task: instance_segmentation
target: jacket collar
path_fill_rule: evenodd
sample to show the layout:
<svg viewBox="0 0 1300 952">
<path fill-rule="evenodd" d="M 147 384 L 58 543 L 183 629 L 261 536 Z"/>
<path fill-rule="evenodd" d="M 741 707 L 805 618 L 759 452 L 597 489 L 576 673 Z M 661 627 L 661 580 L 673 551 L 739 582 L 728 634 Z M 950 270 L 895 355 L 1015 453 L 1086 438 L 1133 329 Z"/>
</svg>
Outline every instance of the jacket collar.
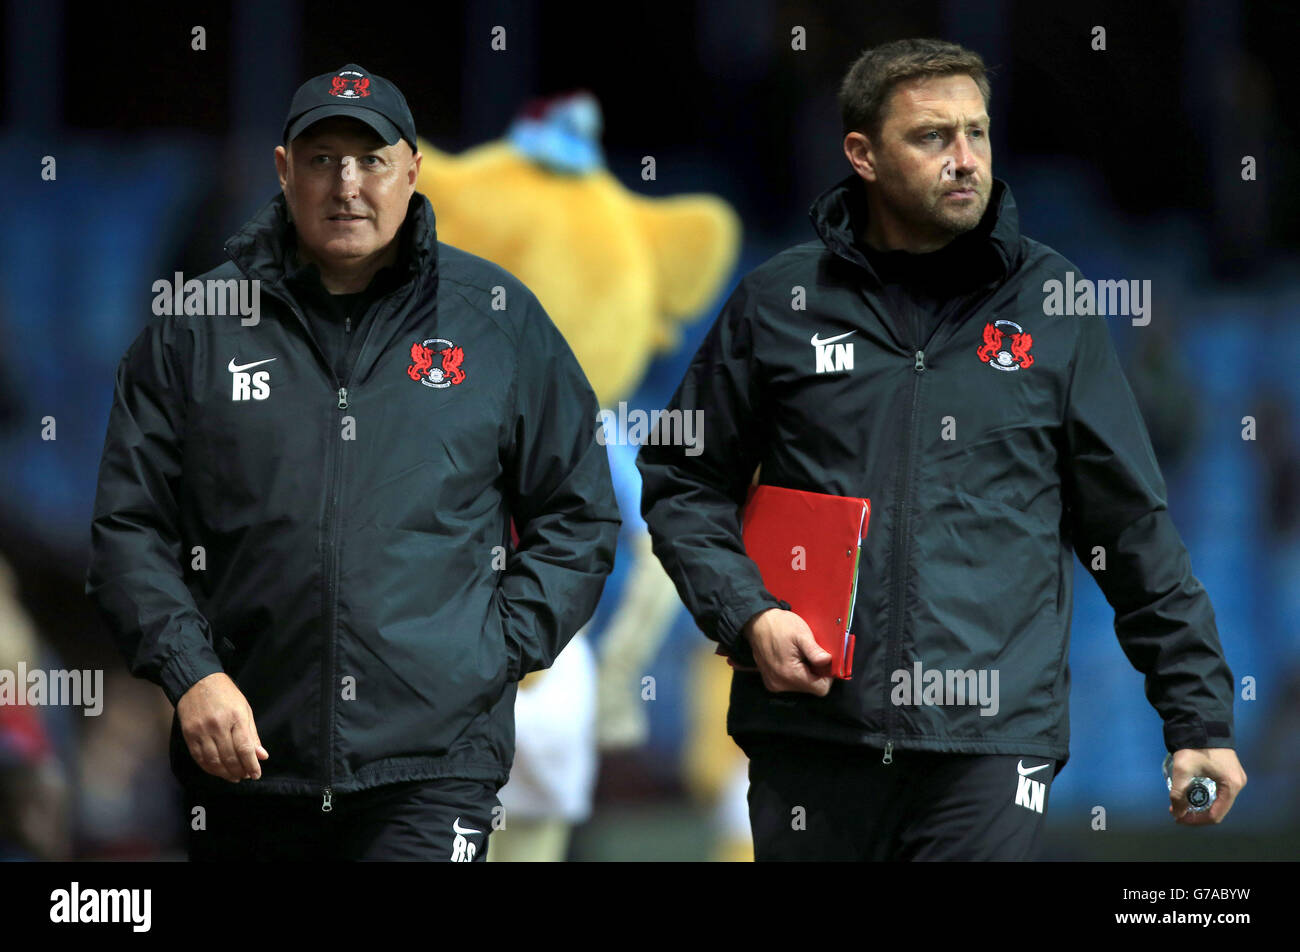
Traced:
<svg viewBox="0 0 1300 952">
<path fill-rule="evenodd" d="M 287 204 L 282 193 L 278 193 L 225 244 L 226 253 L 249 279 L 260 279 L 265 284 L 279 285 L 288 274 L 299 269 L 293 255 L 297 237 L 288 218 Z M 435 215 L 427 198 L 417 191 L 410 199 L 406 218 L 399 232 L 399 260 L 397 265 L 404 282 L 422 274 L 436 274 L 438 256 Z"/>
<path fill-rule="evenodd" d="M 858 245 L 858 236 L 865 234 L 868 211 L 864 184 L 856 174 L 851 174 L 815 198 L 808 211 L 815 230 L 828 249 L 838 256 L 864 269 L 877 286 L 882 282 Z M 1022 255 L 1017 208 L 1009 187 L 1003 180 L 995 178 L 988 206 L 979 224 L 971 231 L 955 239 L 970 247 L 973 253 L 969 267 L 986 280 L 1003 280 L 1016 268 Z"/>
</svg>

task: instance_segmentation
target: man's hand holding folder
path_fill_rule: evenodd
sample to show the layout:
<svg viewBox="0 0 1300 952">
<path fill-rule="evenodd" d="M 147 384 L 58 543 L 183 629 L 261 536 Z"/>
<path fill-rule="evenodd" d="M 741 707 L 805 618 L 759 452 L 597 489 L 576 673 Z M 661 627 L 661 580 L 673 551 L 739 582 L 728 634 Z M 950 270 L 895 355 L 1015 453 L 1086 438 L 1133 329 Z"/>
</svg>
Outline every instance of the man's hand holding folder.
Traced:
<svg viewBox="0 0 1300 952">
<path fill-rule="evenodd" d="M 828 693 L 832 682 L 832 655 L 818 645 L 808 624 L 795 612 L 774 608 L 763 611 L 748 622 L 742 630 L 742 636 L 749 640 L 758 669 L 745 668 L 730 662 L 738 670 L 758 670 L 767 690 L 772 692 L 799 691 L 824 696 Z"/>
<path fill-rule="evenodd" d="M 861 544 L 869 525 L 870 501 L 864 498 L 845 497 L 764 485 L 753 486 L 742 516 L 742 531 L 746 552 L 759 568 L 766 588 L 782 602 L 783 609 L 767 609 L 746 622 L 741 635 L 749 641 L 758 669 L 745 668 L 729 658 L 730 665 L 738 670 L 758 670 L 768 691 L 800 691 L 825 696 L 833 679 L 851 679 L 855 638 L 850 630 L 856 598 Z"/>
</svg>

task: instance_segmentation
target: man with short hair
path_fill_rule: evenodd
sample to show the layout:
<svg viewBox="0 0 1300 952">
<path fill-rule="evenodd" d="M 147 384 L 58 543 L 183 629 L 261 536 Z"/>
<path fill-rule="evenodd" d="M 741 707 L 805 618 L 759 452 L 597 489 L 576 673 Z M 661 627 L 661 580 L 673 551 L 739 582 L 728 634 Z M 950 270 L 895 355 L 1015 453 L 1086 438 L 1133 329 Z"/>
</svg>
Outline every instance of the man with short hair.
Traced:
<svg viewBox="0 0 1300 952">
<path fill-rule="evenodd" d="M 512 764 L 516 681 L 550 663 L 593 612 L 612 562 L 619 519 L 605 451 L 595 440 L 598 404 L 576 359 L 531 292 L 503 269 L 437 241 L 433 210 L 414 189 L 421 161 L 411 112 L 397 86 L 353 63 L 304 83 L 294 96 L 275 161 L 282 191 L 225 244 L 231 262 L 198 280 L 258 282 L 259 319 L 186 313 L 157 318 L 138 336 L 119 366 L 96 498 L 87 593 L 94 596 L 134 674 L 159 684 L 176 707 L 170 755 L 187 797 L 191 859 L 354 859 L 483 860 L 489 834 L 502 820 L 496 795 Z"/>
<path fill-rule="evenodd" d="M 816 200 L 810 213 L 819 238 L 780 253 L 743 279 L 694 358 L 668 409 L 705 412 L 704 452 L 696 457 L 654 439 L 639 451 L 645 517 L 658 555 L 698 623 L 734 663 L 728 730 L 751 758 L 749 804 L 757 859 L 1025 859 L 1034 857 L 1050 783 L 1068 758 L 1067 655 L 1072 599 L 1072 548 L 1084 560 L 1116 612 L 1116 634 L 1164 722 L 1164 743 L 1174 755 L 1171 813 L 1184 823 L 1220 822 L 1247 780 L 1232 749 L 1233 680 L 1222 653 L 1211 606 L 1166 509 L 1164 485 L 1142 421 L 1101 317 L 1046 317 L 1045 284 L 1078 270 L 1057 252 L 1021 235 L 1010 189 L 992 176 L 988 82 L 981 57 L 953 43 L 907 39 L 868 50 L 852 65 L 841 90 L 845 153 L 854 172 Z M 763 484 L 872 501 L 850 630 L 857 636 L 851 680 L 832 680 L 829 655 L 779 592 L 769 592 L 743 545 L 739 512 L 756 471 Z M 1189 813 L 1183 788 L 1195 774 L 1218 781 L 1218 800 L 1208 813 Z M 819 573 L 810 539 L 805 570 Z"/>
</svg>

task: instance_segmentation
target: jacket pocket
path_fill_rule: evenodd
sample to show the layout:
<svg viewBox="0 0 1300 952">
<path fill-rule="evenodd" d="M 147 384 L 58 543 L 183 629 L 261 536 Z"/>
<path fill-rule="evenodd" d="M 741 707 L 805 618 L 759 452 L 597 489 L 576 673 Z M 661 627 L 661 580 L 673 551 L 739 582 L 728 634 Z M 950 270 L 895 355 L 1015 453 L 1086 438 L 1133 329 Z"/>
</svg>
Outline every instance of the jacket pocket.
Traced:
<svg viewBox="0 0 1300 952">
<path fill-rule="evenodd" d="M 483 600 L 478 611 L 454 611 L 450 602 L 441 610 L 342 635 L 337 646 L 336 674 L 355 678 L 357 703 L 339 704 L 340 733 L 349 738 L 357 764 L 389 757 L 417 755 L 443 757 L 477 729 L 473 725 L 499 705 L 508 690 L 506 648 L 501 623 L 488 598 Z"/>
<path fill-rule="evenodd" d="M 217 639 L 214 649 L 220 662 L 226 674 L 234 681 L 242 665 L 242 651 L 229 638 L 222 636 Z"/>
<path fill-rule="evenodd" d="M 499 654 L 498 678 L 496 683 L 502 687 L 519 678 L 517 672 L 510 669 L 518 664 L 511 643 L 505 633 L 504 619 L 501 608 L 499 587 L 494 592 L 490 601 L 484 627 L 484 638 L 489 644 L 494 645 Z"/>
</svg>

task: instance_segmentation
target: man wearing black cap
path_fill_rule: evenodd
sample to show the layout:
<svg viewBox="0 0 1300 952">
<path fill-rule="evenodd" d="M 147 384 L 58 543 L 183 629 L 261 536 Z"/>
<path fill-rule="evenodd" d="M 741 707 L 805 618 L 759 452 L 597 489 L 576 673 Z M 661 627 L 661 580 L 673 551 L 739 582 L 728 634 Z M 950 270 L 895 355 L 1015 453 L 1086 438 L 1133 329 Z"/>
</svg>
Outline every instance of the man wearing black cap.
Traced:
<svg viewBox="0 0 1300 952">
<path fill-rule="evenodd" d="M 364 330 L 358 323 L 369 312 L 368 304 L 393 288 L 399 245 L 394 239 L 405 218 L 421 162 L 412 116 L 402 94 L 390 83 L 350 63 L 337 73 L 306 82 L 292 98 L 282 146 L 275 149 L 276 167 L 297 237 L 299 265 L 291 269 L 288 280 L 295 295 L 314 304 L 327 319 L 319 322 L 319 338 L 341 380 Z"/>
<path fill-rule="evenodd" d="M 504 821 L 496 795 L 512 761 L 515 684 L 528 672 L 547 667 L 593 611 L 611 566 L 619 521 L 604 448 L 595 441 L 598 404 L 575 358 L 530 291 L 500 267 L 437 241 L 433 211 L 415 187 L 421 159 L 410 109 L 396 86 L 354 64 L 307 81 L 295 94 L 275 158 L 282 192 L 225 244 L 230 260 L 200 282 L 248 281 L 261 297 L 260 319 L 250 327 L 236 315 L 170 314 L 146 326 L 119 365 L 92 526 L 92 558 L 87 582 L 134 674 L 159 684 L 174 704 L 171 763 L 186 792 L 193 859 L 484 859 L 488 834 Z"/>
</svg>

